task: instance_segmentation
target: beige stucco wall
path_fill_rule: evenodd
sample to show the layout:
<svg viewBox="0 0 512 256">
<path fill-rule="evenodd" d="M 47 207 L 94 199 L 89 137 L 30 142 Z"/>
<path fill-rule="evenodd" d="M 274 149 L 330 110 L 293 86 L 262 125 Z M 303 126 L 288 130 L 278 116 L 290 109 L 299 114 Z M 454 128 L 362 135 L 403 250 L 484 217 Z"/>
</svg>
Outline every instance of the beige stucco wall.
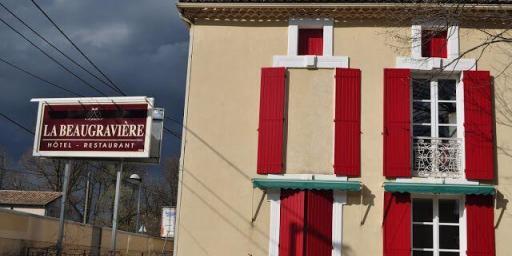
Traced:
<svg viewBox="0 0 512 256">
<path fill-rule="evenodd" d="M 59 221 L 57 218 L 47 217 L 5 209 L 0 209 L 0 255 L 10 256 L 25 255 L 27 248 L 42 248 L 55 246 L 57 239 Z M 106 254 L 111 248 L 111 229 L 104 227 L 94 227 L 90 225 L 84 225 L 76 222 L 66 221 L 65 226 L 63 245 L 65 251 L 77 253 L 83 250 L 88 253 L 95 250 L 92 248 L 99 244 L 94 241 L 99 241 L 101 254 Z M 164 246 L 164 240 L 157 237 L 153 237 L 141 234 L 137 234 L 123 231 L 119 231 L 117 237 L 117 249 L 122 256 L 137 255 L 160 255 Z M 164 251 L 168 252 L 172 251 L 173 241 L 168 241 Z"/>
<path fill-rule="evenodd" d="M 332 173 L 333 169 L 332 165 L 333 157 L 332 151 L 333 145 L 333 103 L 332 99 L 334 90 L 334 71 L 331 69 L 315 70 L 299 69 L 290 69 L 288 73 L 288 96 L 286 140 L 286 167 L 287 173 Z"/>
<path fill-rule="evenodd" d="M 256 214 L 262 191 L 252 188 L 250 179 L 256 177 L 257 137 L 260 81 L 260 68 L 272 65 L 272 55 L 285 55 L 287 50 L 287 28 L 285 23 L 225 23 L 213 22 L 198 22 L 191 27 L 191 52 L 189 84 L 185 114 L 186 131 L 183 138 L 184 145 L 182 182 L 178 226 L 178 255 L 268 255 L 269 205 L 265 199 L 257 215 Z M 408 48 L 400 48 L 401 43 L 394 42 L 389 33 L 410 34 L 409 27 L 397 28 L 388 28 L 384 22 L 352 22 L 336 23 L 334 31 L 334 55 L 350 56 L 350 67 L 362 69 L 361 160 L 362 174 L 360 179 L 364 185 L 362 193 L 349 193 L 348 203 L 344 208 L 343 237 L 344 255 L 382 255 L 382 236 L 381 232 L 384 177 L 382 173 L 383 73 L 384 67 L 394 67 L 396 56 L 409 54 Z M 288 73 L 289 85 L 286 161 L 287 173 L 332 173 L 332 95 L 334 82 L 332 69 L 320 70 L 290 69 Z M 512 196 L 512 158 L 503 153 L 498 153 L 497 162 L 499 176 L 498 189 L 506 199 Z M 505 209 L 496 231 L 496 246 L 498 255 L 508 255 L 507 241 L 512 234 L 512 213 Z M 496 124 L 498 145 L 512 145 L 512 126 Z M 476 30 L 462 28 L 461 33 L 461 50 L 467 49 L 476 35 Z M 492 69 L 496 54 L 491 51 L 479 63 L 479 69 Z M 512 90 L 505 81 L 496 79 L 496 90 Z M 496 224 L 502 212 L 499 208 L 496 212 Z M 502 199 L 498 204 L 504 206 Z M 257 219 L 252 223 L 253 215 Z"/>
</svg>

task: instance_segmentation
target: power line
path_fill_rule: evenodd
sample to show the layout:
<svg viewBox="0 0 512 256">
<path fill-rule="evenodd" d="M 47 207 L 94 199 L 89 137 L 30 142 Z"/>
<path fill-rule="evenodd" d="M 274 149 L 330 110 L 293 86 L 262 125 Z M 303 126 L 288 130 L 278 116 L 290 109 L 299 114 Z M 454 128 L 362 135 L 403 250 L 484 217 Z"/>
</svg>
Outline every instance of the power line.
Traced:
<svg viewBox="0 0 512 256">
<path fill-rule="evenodd" d="M 84 96 L 80 94 L 68 89 L 64 88 L 64 87 L 49 81 L 24 69 L 0 57 L 0 61 L 12 67 L 13 68 L 25 73 L 26 74 L 44 82 L 57 88 L 65 91 L 76 96 L 82 97 Z"/>
<path fill-rule="evenodd" d="M 0 6 L 2 7 L 14 17 L 21 23 L 36 35 L 42 40 L 70 61 L 95 78 L 99 81 L 107 86 L 116 92 L 120 93 L 119 92 L 109 84 L 91 72 L 73 59 L 48 40 L 20 18 L 13 12 L 10 9 L 0 2 Z"/>
<path fill-rule="evenodd" d="M 0 111 L 0 116 L 1 116 L 15 125 L 27 132 L 31 134 L 32 135 L 34 135 L 34 132 L 20 123 L 14 120 L 8 116 L 4 114 L 1 112 Z"/>
<path fill-rule="evenodd" d="M 126 96 L 126 94 L 103 72 L 99 68 L 70 38 L 51 18 L 34 0 L 32 0 L 32 2 L 36 7 L 52 24 L 68 41 L 86 60 L 114 86 L 122 95 Z M 180 136 L 175 132 L 164 126 L 164 131 L 181 140 L 181 136 Z M 175 119 L 170 119 L 173 120 Z"/>
<path fill-rule="evenodd" d="M 165 131 L 178 139 L 181 140 L 181 136 L 180 136 L 175 132 L 171 130 L 164 126 L 163 129 L 164 127 L 164 131 Z"/>
<path fill-rule="evenodd" d="M 51 56 L 25 36 L 20 32 L 9 24 L 3 19 L 0 16 L 0 21 L 3 23 L 13 31 L 16 33 L 45 55 L 57 64 L 62 68 L 71 74 L 78 79 L 83 83 L 96 91 L 104 96 L 108 96 L 106 94 L 93 85 L 92 85 L 84 80 L 76 74 L 70 70 L 57 60 Z"/>
<path fill-rule="evenodd" d="M 95 65 L 93 61 L 75 44 L 60 27 L 56 24 L 42 8 L 33 0 L 32 1 L 32 2 L 36 7 L 52 24 L 72 45 L 95 69 L 105 78 L 124 96 L 126 96 L 126 95 L 109 77 L 103 72 L 99 69 L 97 65 Z"/>
<path fill-rule="evenodd" d="M 65 33 L 49 16 L 39 5 L 32 0 L 32 2 L 36 7 L 52 24 L 73 46 L 95 69 L 113 85 L 111 87 L 101 79 L 90 72 L 59 49 L 27 24 L 4 5 L 0 3 L 1 6 L 41 39 L 64 56 L 69 60 L 97 79 L 102 82 L 110 88 L 115 90 L 124 96 L 126 95 L 106 74 L 99 69 L 99 68 Z M 0 17 L 0 21 L 23 38 L 33 46 L 35 47 L 45 55 L 85 84 L 92 88 L 99 93 L 108 97 L 108 96 L 97 88 L 85 81 L 58 61 L 32 42 L 20 32 L 10 25 Z M 1 59 L 4 63 L 23 72 L 54 86 L 79 96 L 81 95 L 70 91 L 61 86 L 57 85 L 46 80 L 25 70 L 24 70 L 5 60 Z M 164 131 L 165 131 L 178 139 L 182 139 L 177 133 L 164 126 Z M 169 117 L 165 117 L 169 120 L 171 120 L 181 125 L 181 123 L 175 119 Z"/>
<path fill-rule="evenodd" d="M 116 88 L 117 88 L 120 93 L 124 96 L 126 96 L 126 94 L 103 72 L 101 70 L 70 38 L 53 20 L 34 0 L 30 0 L 34 5 L 48 20 L 67 40 L 94 68 Z M 180 136 L 176 133 L 168 128 L 164 126 L 164 131 L 165 131 L 177 138 L 181 140 L 181 136 Z M 166 118 L 173 121 L 181 125 L 181 123 L 180 122 L 176 120 L 171 118 Z"/>
</svg>

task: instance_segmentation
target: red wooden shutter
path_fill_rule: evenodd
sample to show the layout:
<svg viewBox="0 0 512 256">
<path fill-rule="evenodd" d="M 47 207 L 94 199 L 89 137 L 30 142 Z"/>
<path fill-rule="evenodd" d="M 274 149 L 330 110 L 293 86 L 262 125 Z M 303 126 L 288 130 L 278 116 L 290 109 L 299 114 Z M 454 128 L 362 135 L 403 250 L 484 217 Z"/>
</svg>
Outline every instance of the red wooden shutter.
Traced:
<svg viewBox="0 0 512 256">
<path fill-rule="evenodd" d="M 431 38 L 430 47 L 431 45 L 431 57 L 435 57 L 446 58 L 447 56 L 447 31 L 443 31 L 438 33 Z"/>
<path fill-rule="evenodd" d="M 346 69 L 336 68 L 335 110 L 334 159 L 334 171 L 336 175 L 348 176 L 352 177 L 356 176 L 360 176 L 360 138 L 361 92 L 361 73 L 359 69 Z"/>
<path fill-rule="evenodd" d="M 464 91 L 464 113 L 465 143 L 466 163 L 465 170 L 467 179 L 492 180 L 494 177 L 494 149 L 492 100 L 490 75 L 488 71 L 466 71 L 463 73 Z"/>
<path fill-rule="evenodd" d="M 410 85 L 410 70 L 406 69 L 385 69 L 384 72 L 384 163 L 384 175 L 389 178 L 400 177 L 411 177 L 411 117 L 410 110 L 411 106 Z"/>
<path fill-rule="evenodd" d="M 281 190 L 280 212 L 279 255 L 282 256 L 304 256 L 304 206 L 306 192 L 297 190 L 285 190 Z"/>
<path fill-rule="evenodd" d="M 494 201 L 492 196 L 472 195 L 467 195 L 465 205 L 466 205 L 467 223 L 467 256 L 495 256 L 495 241 L 494 218 Z"/>
<path fill-rule="evenodd" d="M 323 29 L 299 29 L 298 48 L 298 55 L 323 55 Z"/>
<path fill-rule="evenodd" d="M 385 192 L 384 197 L 383 242 L 384 256 L 411 256 L 411 200 L 409 194 L 405 194 Z"/>
<path fill-rule="evenodd" d="M 447 58 L 447 31 L 440 31 L 422 30 L 422 41 L 421 39 L 422 46 L 422 57 L 434 57 Z"/>
<path fill-rule="evenodd" d="M 283 166 L 283 129 L 285 105 L 285 68 L 262 68 L 261 73 L 260 111 L 259 116 L 257 174 L 281 173 Z"/>
<path fill-rule="evenodd" d="M 306 209 L 305 250 L 307 256 L 330 256 L 332 252 L 332 218 L 333 198 L 333 194 L 331 190 L 308 190 L 306 196 Z"/>
</svg>

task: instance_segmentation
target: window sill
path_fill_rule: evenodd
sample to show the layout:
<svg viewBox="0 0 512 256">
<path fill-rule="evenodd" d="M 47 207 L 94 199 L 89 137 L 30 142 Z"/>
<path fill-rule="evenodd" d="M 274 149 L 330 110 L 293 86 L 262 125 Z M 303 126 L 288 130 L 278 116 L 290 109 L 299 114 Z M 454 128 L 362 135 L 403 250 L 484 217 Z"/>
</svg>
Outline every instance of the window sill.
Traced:
<svg viewBox="0 0 512 256">
<path fill-rule="evenodd" d="M 476 59 L 465 59 L 447 58 L 443 58 L 431 57 L 433 58 L 425 57 L 396 57 L 396 68 L 405 68 L 419 70 L 437 70 L 441 69 L 444 71 L 455 71 L 476 70 Z"/>
<path fill-rule="evenodd" d="M 349 68 L 349 58 L 346 56 L 318 56 L 308 55 L 306 56 L 273 56 L 273 66 L 276 67 L 301 68 Z"/>
<path fill-rule="evenodd" d="M 443 184 L 452 184 L 471 185 L 479 185 L 479 181 L 472 181 L 461 178 L 460 179 L 448 178 L 428 178 L 416 177 L 412 177 L 410 178 L 398 178 L 394 181 L 400 183 L 422 183 Z"/>
</svg>

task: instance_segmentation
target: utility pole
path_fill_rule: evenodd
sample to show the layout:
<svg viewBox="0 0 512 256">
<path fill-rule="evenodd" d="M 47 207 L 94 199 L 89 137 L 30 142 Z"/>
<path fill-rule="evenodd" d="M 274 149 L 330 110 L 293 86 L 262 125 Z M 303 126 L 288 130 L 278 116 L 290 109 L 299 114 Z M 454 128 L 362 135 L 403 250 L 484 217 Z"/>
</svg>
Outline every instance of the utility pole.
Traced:
<svg viewBox="0 0 512 256">
<path fill-rule="evenodd" d="M 90 199 L 90 188 L 91 176 L 91 172 L 92 171 L 88 170 L 87 177 L 86 185 L 85 198 L 84 208 L 83 219 L 83 224 L 87 224 L 88 220 Z"/>
<path fill-rule="evenodd" d="M 70 173 L 71 165 L 70 160 L 66 160 L 65 167 L 65 171 L 63 184 L 61 201 L 60 214 L 59 223 L 58 238 L 56 247 L 57 251 L 55 255 L 60 256 L 62 255 L 63 246 L 64 228 L 65 204 L 66 204 L 68 187 Z"/>
<path fill-rule="evenodd" d="M 116 186 L 114 204 L 113 221 L 112 225 L 111 244 L 111 251 L 115 256 L 116 252 L 116 245 L 118 214 L 119 203 L 122 174 L 124 162 L 123 159 L 119 165 L 119 168 L 117 172 Z"/>
</svg>

